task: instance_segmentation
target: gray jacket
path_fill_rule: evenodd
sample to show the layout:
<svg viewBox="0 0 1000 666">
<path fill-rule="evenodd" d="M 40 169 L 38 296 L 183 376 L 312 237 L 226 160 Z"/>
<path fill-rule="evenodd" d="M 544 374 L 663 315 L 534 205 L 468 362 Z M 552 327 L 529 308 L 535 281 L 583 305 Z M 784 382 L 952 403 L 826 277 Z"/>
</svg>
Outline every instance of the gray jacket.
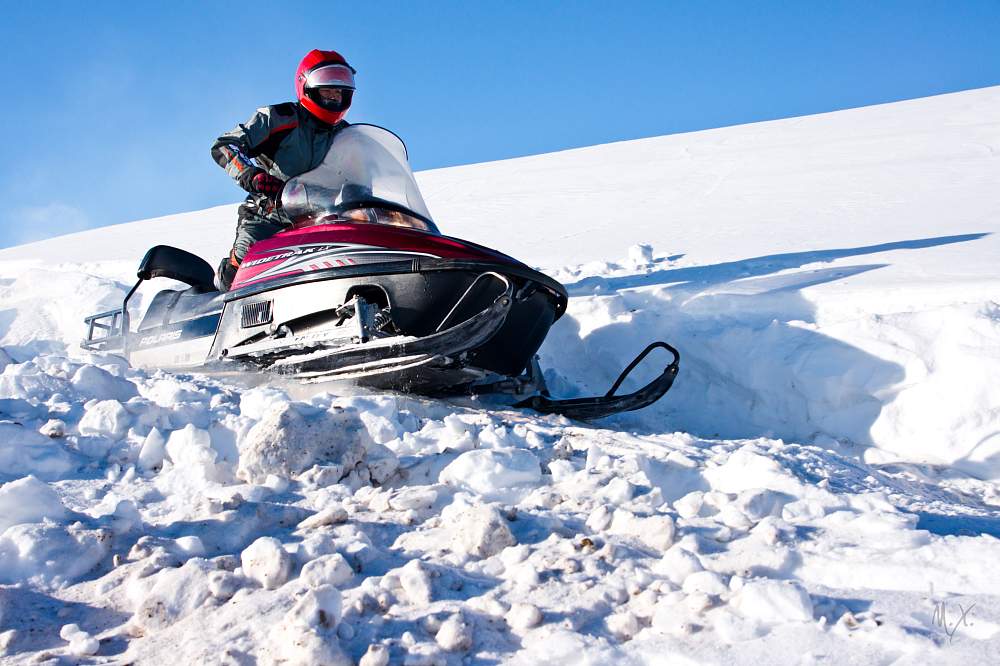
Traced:
<svg viewBox="0 0 1000 666">
<path fill-rule="evenodd" d="M 284 181 L 310 170 L 319 165 L 325 157 L 336 132 L 349 124 L 345 121 L 331 125 L 320 122 L 297 103 L 289 102 L 259 108 L 249 120 L 217 138 L 211 149 L 212 158 L 244 189 L 251 192 L 250 180 L 258 167 Z"/>
</svg>

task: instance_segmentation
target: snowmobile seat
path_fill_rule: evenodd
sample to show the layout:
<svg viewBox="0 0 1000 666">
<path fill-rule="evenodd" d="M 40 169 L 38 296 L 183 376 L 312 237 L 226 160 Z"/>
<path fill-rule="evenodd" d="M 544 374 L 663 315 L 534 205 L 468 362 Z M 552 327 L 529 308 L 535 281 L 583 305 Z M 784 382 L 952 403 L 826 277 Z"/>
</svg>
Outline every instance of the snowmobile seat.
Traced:
<svg viewBox="0 0 1000 666">
<path fill-rule="evenodd" d="M 214 284 L 214 272 L 211 266 L 204 260 L 193 254 L 175 247 L 163 245 L 157 245 L 148 250 L 140 263 L 137 276 L 141 280 L 147 280 L 158 277 L 164 277 L 176 280 L 189 285 L 198 292 L 202 293 L 216 290 Z"/>
</svg>

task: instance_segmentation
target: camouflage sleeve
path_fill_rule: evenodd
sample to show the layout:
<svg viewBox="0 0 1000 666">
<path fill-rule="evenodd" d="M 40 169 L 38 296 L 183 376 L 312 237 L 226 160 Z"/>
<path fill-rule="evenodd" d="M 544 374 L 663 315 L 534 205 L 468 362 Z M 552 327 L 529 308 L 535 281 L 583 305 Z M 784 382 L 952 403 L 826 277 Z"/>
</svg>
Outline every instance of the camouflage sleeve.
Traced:
<svg viewBox="0 0 1000 666">
<path fill-rule="evenodd" d="M 260 167 L 253 162 L 253 158 L 260 153 L 260 149 L 275 133 L 286 130 L 295 123 L 294 112 L 290 117 L 284 104 L 259 108 L 247 122 L 240 124 L 217 138 L 211 148 L 212 157 L 244 190 L 252 192 L 250 182 L 254 175 L 260 171 Z"/>
</svg>

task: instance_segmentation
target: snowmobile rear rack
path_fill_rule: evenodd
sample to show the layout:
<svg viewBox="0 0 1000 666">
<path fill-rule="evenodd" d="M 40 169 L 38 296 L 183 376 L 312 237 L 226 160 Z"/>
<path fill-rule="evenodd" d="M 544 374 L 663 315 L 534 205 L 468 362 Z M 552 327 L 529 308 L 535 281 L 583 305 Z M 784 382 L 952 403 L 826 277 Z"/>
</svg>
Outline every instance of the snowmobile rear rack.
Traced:
<svg viewBox="0 0 1000 666">
<path fill-rule="evenodd" d="M 671 387 L 679 370 L 680 354 L 673 346 L 659 340 L 647 346 L 624 370 L 607 393 L 603 396 L 569 399 L 553 399 L 544 392 L 517 403 L 514 407 L 527 407 L 542 413 L 557 414 L 580 420 L 592 420 L 618 413 L 640 409 L 649 405 L 661 398 Z M 657 348 L 665 349 L 673 355 L 673 359 L 658 377 L 643 387 L 631 393 L 623 395 L 614 395 L 627 377 L 650 352 Z"/>
<path fill-rule="evenodd" d="M 80 343 L 82 348 L 94 351 L 110 351 L 123 348 L 124 339 L 124 322 L 126 318 L 123 310 L 118 309 L 93 315 L 86 317 L 84 321 L 88 330 L 86 339 Z"/>
<path fill-rule="evenodd" d="M 90 351 L 127 352 L 126 340 L 130 329 L 130 320 L 128 310 L 128 302 L 145 279 L 140 274 L 139 279 L 126 295 L 123 300 L 121 308 L 89 316 L 84 320 L 88 327 L 87 338 L 80 343 L 81 347 Z M 105 335 L 94 336 L 100 333 Z"/>
</svg>

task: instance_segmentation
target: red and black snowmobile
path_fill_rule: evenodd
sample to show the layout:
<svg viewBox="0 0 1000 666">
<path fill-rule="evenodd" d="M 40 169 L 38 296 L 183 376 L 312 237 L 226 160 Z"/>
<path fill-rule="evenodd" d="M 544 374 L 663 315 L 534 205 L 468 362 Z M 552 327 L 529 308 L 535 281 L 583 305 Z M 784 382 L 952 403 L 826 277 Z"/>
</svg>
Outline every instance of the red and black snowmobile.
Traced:
<svg viewBox="0 0 1000 666">
<path fill-rule="evenodd" d="M 228 292 L 215 289 L 211 265 L 193 254 L 168 246 L 154 246 L 141 261 L 137 282 L 119 309 L 88 317 L 85 348 L 120 353 L 135 366 L 204 371 L 265 370 L 308 380 L 346 379 L 368 386 L 432 395 L 501 392 L 522 398 L 518 405 L 577 418 L 594 418 L 645 407 L 668 391 L 678 370 L 679 352 L 663 342 L 652 343 L 625 371 L 606 396 L 561 400 L 549 398 L 535 356 L 550 327 L 566 310 L 567 294 L 562 284 L 495 250 L 440 234 L 420 194 L 408 162 L 404 144 L 395 134 L 377 126 L 356 124 L 339 131 L 320 167 L 287 181 L 281 199 L 284 214 L 294 223 L 290 229 L 251 246 Z M 617 389 L 634 367 L 654 348 L 666 349 L 673 358 L 658 377 L 638 391 L 616 396 Z M 128 301 L 142 282 L 157 277 L 172 278 L 190 286 L 157 292 L 135 330 L 129 323 Z"/>
</svg>

